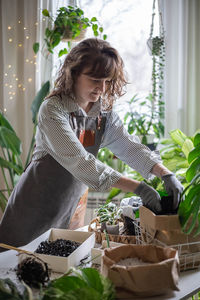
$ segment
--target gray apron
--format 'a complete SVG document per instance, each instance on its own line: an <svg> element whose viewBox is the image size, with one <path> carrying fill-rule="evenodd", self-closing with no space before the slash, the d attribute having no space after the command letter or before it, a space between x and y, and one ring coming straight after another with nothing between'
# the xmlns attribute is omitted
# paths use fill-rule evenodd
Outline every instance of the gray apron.
<svg viewBox="0 0 200 300"><path fill-rule="evenodd" d="M0 242L19 247L27 244L50 228L67 228L74 213L81 196L83 195L87 188L87 186L78 180L69 172L64 168L51 156L49 154L38 160L34 160L30 163L21 176L9 199L0 227ZM80 116L76 116L72 114L69 119L70 124L75 133L87 151L95 155L97 155L105 128L106 116L102 116L95 118Z"/></svg>

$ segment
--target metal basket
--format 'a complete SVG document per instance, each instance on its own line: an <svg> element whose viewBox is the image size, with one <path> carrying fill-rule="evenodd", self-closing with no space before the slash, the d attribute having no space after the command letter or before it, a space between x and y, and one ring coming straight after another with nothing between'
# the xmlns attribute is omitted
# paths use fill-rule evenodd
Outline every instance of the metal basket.
<svg viewBox="0 0 200 300"><path fill-rule="evenodd" d="M191 248L191 246L196 246L200 247L200 241L198 242L187 243L181 244L171 245L167 245L150 235L150 233L146 232L140 225L139 218L138 220L134 220L135 231L136 235L136 244L152 244L164 247L174 248L178 251L180 264L180 271L187 271L185 270L200 268L200 252L187 253L187 249ZM148 241L150 242L145 242Z"/></svg>

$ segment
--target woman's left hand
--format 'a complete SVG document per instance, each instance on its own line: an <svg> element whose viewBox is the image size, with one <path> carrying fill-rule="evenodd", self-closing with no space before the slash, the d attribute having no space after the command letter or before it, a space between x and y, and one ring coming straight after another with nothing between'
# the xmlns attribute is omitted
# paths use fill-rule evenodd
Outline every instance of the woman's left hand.
<svg viewBox="0 0 200 300"><path fill-rule="evenodd" d="M164 184L166 192L170 195L173 195L173 208L174 210L177 209L178 206L180 201L181 193L182 193L184 188L180 182L178 180L175 175L175 174L171 173L173 174L169 174L162 176L162 180L164 181Z"/></svg>

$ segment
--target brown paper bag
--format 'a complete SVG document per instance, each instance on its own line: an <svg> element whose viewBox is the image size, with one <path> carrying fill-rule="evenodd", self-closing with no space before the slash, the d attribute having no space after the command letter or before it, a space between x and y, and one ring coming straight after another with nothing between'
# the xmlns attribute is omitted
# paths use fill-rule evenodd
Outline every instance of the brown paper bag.
<svg viewBox="0 0 200 300"><path fill-rule="evenodd" d="M112 249L105 249L102 257L101 270L102 274L110 279L115 285L117 293L117 298L133 298L133 296L140 296L145 297L159 295L166 293L172 290L178 290L179 270L179 263L178 254L175 249L161 247L153 245L123 245ZM116 265L120 260L126 258L140 258L143 262L147 262L150 264L128 266Z"/></svg>

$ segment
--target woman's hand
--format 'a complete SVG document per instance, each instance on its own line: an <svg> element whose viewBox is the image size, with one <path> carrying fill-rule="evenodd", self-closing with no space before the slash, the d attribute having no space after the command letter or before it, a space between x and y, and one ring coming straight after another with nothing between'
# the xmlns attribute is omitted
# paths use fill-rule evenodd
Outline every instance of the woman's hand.
<svg viewBox="0 0 200 300"><path fill-rule="evenodd" d="M135 190L134 193L140 197L144 205L151 210L156 214L160 213L162 209L161 206L161 200L160 196L157 191L143 181L142 181Z"/></svg>
<svg viewBox="0 0 200 300"><path fill-rule="evenodd" d="M175 174L171 173L173 174L169 174L162 176L162 179L164 182L165 189L168 194L173 196L173 208L174 210L177 209L178 206L180 201L181 193L182 193L184 188L178 180L175 175Z"/></svg>

